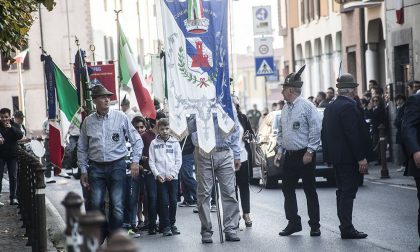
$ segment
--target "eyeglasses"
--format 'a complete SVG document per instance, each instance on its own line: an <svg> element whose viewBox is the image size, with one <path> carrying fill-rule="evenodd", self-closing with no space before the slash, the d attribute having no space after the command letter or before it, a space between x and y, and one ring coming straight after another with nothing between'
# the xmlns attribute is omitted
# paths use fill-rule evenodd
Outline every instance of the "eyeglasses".
<svg viewBox="0 0 420 252"><path fill-rule="evenodd" d="M380 102L377 100L373 100L373 102Z"/></svg>

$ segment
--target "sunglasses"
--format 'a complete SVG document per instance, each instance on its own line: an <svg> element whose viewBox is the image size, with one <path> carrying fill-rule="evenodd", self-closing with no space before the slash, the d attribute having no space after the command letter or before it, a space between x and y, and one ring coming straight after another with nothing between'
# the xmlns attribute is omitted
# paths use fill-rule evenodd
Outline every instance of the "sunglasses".
<svg viewBox="0 0 420 252"><path fill-rule="evenodd" d="M373 102L380 102L377 100L373 100Z"/></svg>

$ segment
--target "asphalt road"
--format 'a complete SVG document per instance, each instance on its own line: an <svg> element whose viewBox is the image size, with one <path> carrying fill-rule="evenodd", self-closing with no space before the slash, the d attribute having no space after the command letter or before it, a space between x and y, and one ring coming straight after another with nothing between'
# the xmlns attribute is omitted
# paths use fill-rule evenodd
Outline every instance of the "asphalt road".
<svg viewBox="0 0 420 252"><path fill-rule="evenodd" d="M353 216L355 228L369 235L367 239L361 240L341 240L339 232L335 201L335 188L328 185L322 181L318 183L318 190L321 212L321 237L310 237L306 204L306 199L302 188L297 190L299 212L302 218L303 231L288 237L280 237L277 233L287 225L283 208L284 199L280 188L258 192L258 187L252 187L251 196L251 217L253 221L253 228L246 228L242 220L239 233L241 241L235 243L227 242L220 244L216 217L216 213L212 214L214 232L213 236L214 244L201 245L200 226L198 215L193 213L191 208L178 208L176 224L181 231L181 235L169 237L158 235L149 236L145 231L140 238L135 239L142 251L219 251L223 250L258 251L417 251L420 242L417 233L417 210L418 206L415 187L402 185L377 182L366 178L364 186L360 188L355 201ZM67 192L72 190L80 193L80 187L77 180L70 180L59 178L56 184L47 185L47 196L57 209L60 215L64 217L64 209L60 204Z"/></svg>

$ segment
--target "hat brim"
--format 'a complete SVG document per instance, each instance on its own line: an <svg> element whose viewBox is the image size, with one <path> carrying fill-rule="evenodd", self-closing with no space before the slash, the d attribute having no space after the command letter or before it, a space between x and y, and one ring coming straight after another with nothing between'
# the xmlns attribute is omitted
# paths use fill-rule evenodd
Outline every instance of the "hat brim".
<svg viewBox="0 0 420 252"><path fill-rule="evenodd" d="M96 94L92 94L91 97L94 98L101 96L113 96L114 94L110 92L106 92L108 93Z"/></svg>

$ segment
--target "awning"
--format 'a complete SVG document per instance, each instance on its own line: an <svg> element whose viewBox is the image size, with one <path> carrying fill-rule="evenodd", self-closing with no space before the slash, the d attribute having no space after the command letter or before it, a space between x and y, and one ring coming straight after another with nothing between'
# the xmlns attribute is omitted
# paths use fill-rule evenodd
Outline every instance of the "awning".
<svg viewBox="0 0 420 252"><path fill-rule="evenodd" d="M342 5L343 7L341 11L344 12L348 12L353 10L357 8L367 8L381 5L382 2L383 4L383 0L356 0L354 1L350 0L348 1L341 1L343 2Z"/></svg>

